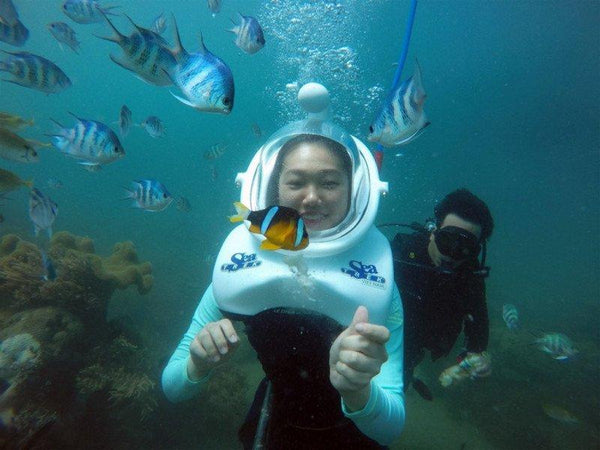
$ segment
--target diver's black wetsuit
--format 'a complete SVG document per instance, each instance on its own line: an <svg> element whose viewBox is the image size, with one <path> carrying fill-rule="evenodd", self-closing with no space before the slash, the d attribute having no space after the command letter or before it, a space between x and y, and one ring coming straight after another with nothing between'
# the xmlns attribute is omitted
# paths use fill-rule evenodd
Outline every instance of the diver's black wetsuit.
<svg viewBox="0 0 600 450"><path fill-rule="evenodd" d="M252 449L267 386L267 378L272 384L272 402L263 443L265 449L282 450L366 450L387 449L359 431L352 421L342 414L340 393L329 382L329 350L334 340L344 330L337 322L324 316L298 313L293 310L276 308L243 319L249 340L255 350L267 376L258 388L251 408L239 433L244 449Z"/></svg>
<svg viewBox="0 0 600 450"><path fill-rule="evenodd" d="M404 311L404 383L405 391L412 381L413 370L423 359L425 349L430 350L432 360L448 355L464 326L465 345L467 352L483 352L488 346L489 326L485 292L485 285L483 277L472 274L479 267L474 263L466 263L451 273L443 273L434 266L428 254L429 232L417 232L412 234L397 233L391 244L394 260L394 277L401 294Z"/></svg>

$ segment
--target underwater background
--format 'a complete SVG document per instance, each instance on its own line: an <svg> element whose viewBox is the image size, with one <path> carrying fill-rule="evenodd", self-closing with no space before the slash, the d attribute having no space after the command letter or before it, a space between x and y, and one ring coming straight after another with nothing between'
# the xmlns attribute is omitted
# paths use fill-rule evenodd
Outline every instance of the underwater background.
<svg viewBox="0 0 600 450"><path fill-rule="evenodd" d="M115 44L96 38L110 34L105 23L80 26L63 15L60 0L13 0L31 35L23 48L59 64L74 84L63 92L50 95L0 81L0 110L36 120L27 137L47 142L55 129L50 117L71 127L74 115L107 123L116 131L120 105L127 104L137 125L150 114L162 118L167 135L155 140L137 126L122 140L127 156L93 174L52 148L40 150L40 163L27 165L1 160L0 167L32 180L60 206L53 229L93 239L96 254L109 256L116 242L133 241L138 259L152 263L153 289L141 296L134 287L113 292L106 319L117 319L143 353L145 374L152 383L144 392L149 410L141 418L99 395L73 400L73 392L65 389L64 403L85 409L60 412L80 419L78 429L37 427L42 431L7 438L7 448L20 442L39 449L69 440L79 448L239 448L236 434L262 373L247 345L223 371L222 383L213 385L209 398L169 405L160 389L160 372L186 329L208 283L220 244L233 227L227 219L240 195L234 180L268 136L289 121L302 118L293 86L316 80L329 88L335 120L362 140L391 84L400 52L409 5L407 0L298 1L294 0L222 0L221 11L213 15L204 0L114 0L115 14L127 13L138 25L149 27L160 12L175 14L185 49L197 51L202 33L206 47L230 65L236 84L235 106L229 116L200 113L172 98L174 88L150 86L111 62L109 54L122 52ZM418 57L427 94L425 109L432 124L411 144L386 150L381 175L390 185L390 193L381 201L378 223L423 221L432 215L435 203L455 188L467 187L489 204L496 226L488 248L487 264L493 269L487 283L493 375L444 390L437 381L440 371L453 364L463 338L448 358L420 365L418 374L433 390L435 401L426 403L411 388L406 395L407 419L405 431L391 449L591 449L600 446L600 55L600 2L596 1L420 1L403 78L410 76ZM192 209L182 212L173 205L158 214L136 209L124 198L124 187L139 178L157 178L174 194L188 198ZM27 210L28 192L23 188L2 201L0 231L39 245L48 240L43 232L36 240ZM227 31L240 13L257 17L265 32L266 46L253 56L240 51ZM543 332L564 332L580 351L575 359L557 362L531 344ZM45 27L56 20L70 23L82 44L80 54L61 49ZM502 304L513 303L519 310L521 329L510 333L502 319ZM208 161L203 154L217 144L226 150L221 157ZM132 25L123 17L114 17L115 26L129 34ZM60 179L63 188L50 189L48 178ZM164 37L172 43L172 25L168 19ZM1 50L19 50L0 41Z"/></svg>

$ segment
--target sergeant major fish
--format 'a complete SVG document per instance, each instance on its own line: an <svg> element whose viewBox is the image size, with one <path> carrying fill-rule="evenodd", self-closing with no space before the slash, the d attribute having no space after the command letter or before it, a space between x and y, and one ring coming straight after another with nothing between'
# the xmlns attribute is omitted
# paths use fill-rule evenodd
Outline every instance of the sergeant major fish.
<svg viewBox="0 0 600 450"><path fill-rule="evenodd" d="M60 127L59 131L56 134L52 135L53 139L52 144L60 151L74 158L82 160L78 163L89 167L94 170L98 169L102 165L110 163L124 156L125 151L115 133L108 126L103 123L91 120L83 119L74 116L77 122L73 128L65 128L59 123L53 120L56 125Z"/></svg>
<svg viewBox="0 0 600 450"><path fill-rule="evenodd" d="M426 96L422 83L420 66L417 61L413 76L407 80L393 87L377 116L369 128L368 141L377 142L386 147L392 147L407 144L419 136L425 127L429 125L423 108Z"/></svg>
<svg viewBox="0 0 600 450"><path fill-rule="evenodd" d="M80 24L90 24L103 22L102 14L113 14L109 11L116 7L114 6L102 8L98 0L65 0L62 6L62 9L65 14L74 21Z"/></svg>
<svg viewBox="0 0 600 450"><path fill-rule="evenodd" d="M164 126L162 122L158 117L154 116L150 116L142 121L141 125L151 137L155 138L159 138L165 136L165 130Z"/></svg>
<svg viewBox="0 0 600 450"><path fill-rule="evenodd" d="M29 215L34 227L34 233L36 237L40 230L46 229L49 237L52 237L52 226L58 213L58 208L57 204L39 190L37 188L33 188L30 194L29 205Z"/></svg>
<svg viewBox="0 0 600 450"><path fill-rule="evenodd" d="M503 314L502 312L503 319L510 331L516 330L519 326L519 317L518 312L516 308L513 304L504 304L503 307Z"/></svg>
<svg viewBox="0 0 600 450"><path fill-rule="evenodd" d="M547 353L557 360L566 360L575 356L578 352L578 350L574 348L572 341L565 335L561 333L545 333L543 336L535 340L534 343L537 344L538 348L544 352Z"/></svg>
<svg viewBox="0 0 600 450"><path fill-rule="evenodd" d="M177 62L177 65L171 75L173 81L186 98L171 94L183 103L200 111L229 114L233 108L234 100L234 85L233 76L230 69L225 62L210 52L205 46L201 35L201 47L198 52L190 54L183 48L175 19L173 17L173 25L175 36L175 47L171 50Z"/></svg>
<svg viewBox="0 0 600 450"><path fill-rule="evenodd" d="M67 76L60 68L50 61L40 56L25 52L5 52L8 56L4 61L0 61L0 71L10 72L14 78L11 80L4 80L21 86L38 90L47 93L57 93L71 86L71 81Z"/></svg>
<svg viewBox="0 0 600 450"><path fill-rule="evenodd" d="M168 43L158 34L150 30L137 26L130 18L126 16L135 28L131 35L127 36L121 34L105 14L105 20L113 31L113 35L99 38L117 43L123 51L123 55L119 57L109 55L111 60L118 65L136 74L137 78L152 85L163 86L171 85L172 81L169 75L176 65L176 61L168 47Z"/></svg>
<svg viewBox="0 0 600 450"><path fill-rule="evenodd" d="M203 155L204 159L211 160L217 159L218 158L223 155L226 149L226 147L222 145L218 144L216 144L211 146L209 150L205 151Z"/></svg>
<svg viewBox="0 0 600 450"><path fill-rule="evenodd" d="M173 199L169 192L163 184L156 180L150 179L143 179L132 182L133 190L127 190L127 198L135 199L134 206L148 211L155 212L162 211L170 205Z"/></svg>
<svg viewBox="0 0 600 450"><path fill-rule="evenodd" d="M8 44L19 47L23 46L27 40L29 36L29 30L25 27L21 21L17 19L14 23L10 24L2 20L2 17L0 17L0 40Z"/></svg>
<svg viewBox="0 0 600 450"><path fill-rule="evenodd" d="M127 136L129 132L131 126L132 120L132 113L130 109L124 104L120 109L119 122L120 133L123 138Z"/></svg>
<svg viewBox="0 0 600 450"><path fill-rule="evenodd" d="M281 206L271 206L265 209L257 211L250 211L246 206L239 202L233 202L238 215L228 217L231 222L249 221L249 230L253 233L264 235L265 239L260 245L260 249L271 250L283 249L288 250L300 250L306 248L309 243L309 238L303 220L295 209Z"/></svg>
<svg viewBox="0 0 600 450"><path fill-rule="evenodd" d="M0 0L0 21L10 25L14 24L19 18L18 13L12 1L13 0Z"/></svg>
<svg viewBox="0 0 600 450"><path fill-rule="evenodd" d="M227 30L237 35L234 41L237 46L245 52L249 54L254 54L264 47L265 43L264 34L258 20L250 16L244 16L238 13L240 24L233 27L231 30Z"/></svg>
<svg viewBox="0 0 600 450"><path fill-rule="evenodd" d="M79 48L80 42L77 40L76 33L69 25L63 22L52 22L47 25L47 27L50 32L59 43L62 50L62 44L66 45L70 48L76 53L79 53Z"/></svg>

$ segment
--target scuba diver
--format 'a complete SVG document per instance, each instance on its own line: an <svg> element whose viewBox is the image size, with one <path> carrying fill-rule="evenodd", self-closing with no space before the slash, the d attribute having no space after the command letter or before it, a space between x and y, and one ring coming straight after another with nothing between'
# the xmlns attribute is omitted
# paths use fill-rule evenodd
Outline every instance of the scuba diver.
<svg viewBox="0 0 600 450"><path fill-rule="evenodd" d="M404 391L412 384L423 399L433 400L432 393L424 382L413 376L414 369L424 359L424 349L430 350L432 361L449 354L464 326L465 342L465 351L458 356L459 363L468 355L470 359L477 361L477 370L469 374L473 377L490 375L491 371L490 361L485 351L488 345L489 327L484 278L489 274L489 268L485 266L486 244L492 233L494 223L487 205L467 189L458 189L448 194L434 209L435 221L429 221L425 226L414 223L409 225L397 224L384 224L406 226L415 231L411 234L397 233L391 243L394 260L395 281L400 290L404 313ZM481 252L481 263L478 257Z"/></svg>
<svg viewBox="0 0 600 450"><path fill-rule="evenodd" d="M257 151L247 170L235 179L241 187L241 201L234 203L238 213L229 220L245 222L232 230L218 253L211 284L205 292L188 329L163 371L162 386L167 398L174 402L200 395L214 369L229 360L241 341L231 321L241 321L266 375L256 391L254 401L238 434L244 448L287 449L380 449L398 437L403 428L405 416L402 375L403 315L399 292L393 281L393 259L388 241L373 224L381 194L387 192L387 183L380 181L375 161L366 145L329 120L329 92L320 84L310 83L301 88L297 98L309 117L281 128Z"/></svg>

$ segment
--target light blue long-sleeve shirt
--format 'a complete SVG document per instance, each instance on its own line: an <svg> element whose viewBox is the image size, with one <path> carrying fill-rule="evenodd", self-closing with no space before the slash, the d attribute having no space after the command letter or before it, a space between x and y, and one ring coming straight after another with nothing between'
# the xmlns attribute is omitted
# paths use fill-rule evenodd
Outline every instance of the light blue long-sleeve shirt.
<svg viewBox="0 0 600 450"><path fill-rule="evenodd" d="M372 379L370 397L363 410L349 412L342 401L341 407L344 414L353 421L362 433L383 445L388 445L401 433L405 420L405 413L402 375L403 371L403 313L398 289L394 285L392 305L386 324L390 332L390 338L386 345L388 359L381 367L380 373ZM190 325L170 359L162 374L162 388L167 398L173 402L183 401L199 394L209 378L210 374L196 382L189 379L187 372L187 361L190 356L189 347L198 332L208 323L220 320L224 317L218 308L213 293L211 284L204 294L196 310Z"/></svg>

